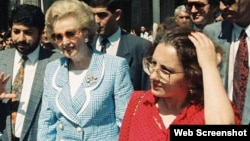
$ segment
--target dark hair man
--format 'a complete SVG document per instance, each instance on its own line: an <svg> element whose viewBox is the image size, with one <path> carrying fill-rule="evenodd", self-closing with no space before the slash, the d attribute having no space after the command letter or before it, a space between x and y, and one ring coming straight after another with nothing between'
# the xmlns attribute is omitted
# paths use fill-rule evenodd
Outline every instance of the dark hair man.
<svg viewBox="0 0 250 141"><path fill-rule="evenodd" d="M39 7L25 4L19 6L11 12L10 22L11 32L11 37L13 41L13 48L6 50L0 52L0 88L0 140L9 141L35 141L37 137L38 117L40 111L42 92L43 94L43 80L45 68L48 63L61 55L52 51L44 49L40 47L40 39L45 23L44 15ZM25 63L20 62L26 59Z"/></svg>
<svg viewBox="0 0 250 141"><path fill-rule="evenodd" d="M94 44L97 50L101 50L101 43L103 39L107 39L108 41L106 49L106 53L126 58L129 64L131 70L130 73L132 82L135 90L146 90L150 88L150 84L149 77L143 71L142 63L142 59L145 55L148 48L152 46L151 42L145 39L132 35L121 28L118 23L119 19L121 18L122 12L120 1L116 0L92 0L90 5L94 14L97 25L99 26L98 31L98 36L96 40L95 39Z"/></svg>

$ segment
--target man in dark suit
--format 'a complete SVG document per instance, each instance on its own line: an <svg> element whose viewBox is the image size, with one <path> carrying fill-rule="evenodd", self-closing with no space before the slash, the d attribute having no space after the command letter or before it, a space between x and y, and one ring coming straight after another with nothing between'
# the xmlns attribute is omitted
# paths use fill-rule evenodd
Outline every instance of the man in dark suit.
<svg viewBox="0 0 250 141"><path fill-rule="evenodd" d="M220 0L220 6L223 18L226 20L219 22L206 26L203 31L205 33L216 43L222 47L223 51L223 55L222 62L220 70L223 80L226 89L230 99L233 100L233 93L234 89L233 85L234 75L234 66L236 59L236 54L238 50L240 41L239 39L242 29L244 29L246 33L246 38L248 49L249 51L250 43L250 14L248 11L250 7L250 0ZM246 95L244 101L242 116L242 124L250 124L250 71L249 71L246 91ZM250 52L248 51L248 57ZM249 56L247 61L249 62ZM247 65L249 69L249 63ZM239 73L241 72L236 72Z"/></svg>
<svg viewBox="0 0 250 141"><path fill-rule="evenodd" d="M120 1L114 0L92 0L90 5L94 14L96 23L99 25L98 33L99 37L94 41L94 45L96 49L101 51L101 43L103 39L108 39L108 43L106 43L106 53L126 58L129 64L131 71L130 72L132 82L135 90L146 90L150 88L150 83L149 78L143 70L142 63L142 59L145 55L146 52L149 47L152 47L152 43L149 41L140 37L131 34L120 28L118 22L122 14L122 10L120 5Z"/></svg>
<svg viewBox="0 0 250 141"><path fill-rule="evenodd" d="M0 140L7 141L34 141L37 139L38 117L40 111L41 103L41 99L43 91L43 80L45 68L48 63L53 60L61 56L60 54L40 47L40 40L42 32L44 28L45 22L44 15L39 7L31 5L21 5L12 11L10 20L11 34L12 39L14 48L3 51L0 52L0 95ZM18 73L19 68L21 64L20 60L22 56L26 56L27 60L24 65L24 77L22 85L21 83L22 89L21 94L13 93L13 89L15 77ZM18 105L16 118L15 119L12 113L13 105L13 99L20 97L17 101ZM15 126L11 126L13 125L13 121L15 121Z"/></svg>
<svg viewBox="0 0 250 141"><path fill-rule="evenodd" d="M201 31L207 24L210 24L214 22L215 20L215 14L218 8L219 4L219 0L185 0L185 6L187 10L187 11L190 15L190 18L193 24L193 28L197 31Z"/></svg>

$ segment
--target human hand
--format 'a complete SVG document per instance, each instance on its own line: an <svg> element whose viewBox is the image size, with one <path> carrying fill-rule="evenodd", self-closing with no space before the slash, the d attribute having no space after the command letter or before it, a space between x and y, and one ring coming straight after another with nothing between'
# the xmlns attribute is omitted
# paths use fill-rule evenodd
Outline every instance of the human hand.
<svg viewBox="0 0 250 141"><path fill-rule="evenodd" d="M197 57L199 64L201 67L201 68L213 66L216 66L220 63L221 59L221 54L215 52L215 46L213 42L204 34L200 32L192 32L188 37L193 43L196 49Z"/></svg>
<svg viewBox="0 0 250 141"><path fill-rule="evenodd" d="M7 83L10 78L10 75L8 75L5 77L3 72L0 72L0 100L14 98L17 96L14 94L10 94L6 93L5 87Z"/></svg>

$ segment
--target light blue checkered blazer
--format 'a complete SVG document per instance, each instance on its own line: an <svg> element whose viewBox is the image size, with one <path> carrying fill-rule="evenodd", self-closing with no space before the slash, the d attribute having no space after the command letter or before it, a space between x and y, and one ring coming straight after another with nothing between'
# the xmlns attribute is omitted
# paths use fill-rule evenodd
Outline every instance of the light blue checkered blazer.
<svg viewBox="0 0 250 141"><path fill-rule="evenodd" d="M110 141L117 140L120 127L126 107L133 89L133 87L130 79L129 68L126 60L120 57L103 54L94 51L91 62L85 77L82 82L74 98L71 98L68 74L68 59L64 57L48 64L45 72L44 91L42 102L42 107L39 119L38 137L37 141L53 141L58 140L73 141L83 141L88 140L93 141L97 140L100 141Z"/></svg>

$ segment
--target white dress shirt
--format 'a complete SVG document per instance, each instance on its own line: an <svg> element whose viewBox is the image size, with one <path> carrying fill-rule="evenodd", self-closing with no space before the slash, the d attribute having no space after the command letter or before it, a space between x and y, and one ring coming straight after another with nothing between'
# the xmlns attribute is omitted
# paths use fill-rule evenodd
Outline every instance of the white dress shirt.
<svg viewBox="0 0 250 141"><path fill-rule="evenodd" d="M243 28L238 26L239 25L234 24L234 25L232 33L232 40L230 48L229 62L229 66L228 83L228 91L229 97L232 101L233 93L233 81L234 67L236 55L238 48L239 48L239 44L240 40L239 41L240 34ZM248 55L250 58L250 26L248 26L245 30L247 35L246 39L248 47ZM248 66L250 66L250 61L248 61Z"/></svg>
<svg viewBox="0 0 250 141"><path fill-rule="evenodd" d="M108 38L109 43L106 44L106 53L112 55L116 56L117 54L119 43L121 35L121 30L119 27L118 30L112 35ZM99 51L101 51L101 41L104 39L101 37L99 37L96 44L96 49Z"/></svg>
<svg viewBox="0 0 250 141"><path fill-rule="evenodd" d="M149 40L149 33L145 31L144 33L140 33L140 37L145 39Z"/></svg>
<svg viewBox="0 0 250 141"><path fill-rule="evenodd" d="M40 47L37 47L34 51L27 56L28 58L25 64L24 78L22 91L18 108L15 126L15 136L19 138L20 138L22 131L24 121L26 114L27 109L29 100L30 98L32 86L36 70L37 66L37 62L39 54ZM17 50L15 53L13 72L13 78L12 82L14 82L15 77L18 71L21 64L20 60L22 56Z"/></svg>
<svg viewBox="0 0 250 141"><path fill-rule="evenodd" d="M86 74L87 70L70 70L69 73L69 82L70 86L71 98L73 98L75 96L78 89L82 83L82 81L83 81Z"/></svg>

